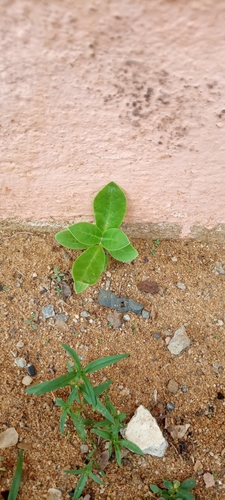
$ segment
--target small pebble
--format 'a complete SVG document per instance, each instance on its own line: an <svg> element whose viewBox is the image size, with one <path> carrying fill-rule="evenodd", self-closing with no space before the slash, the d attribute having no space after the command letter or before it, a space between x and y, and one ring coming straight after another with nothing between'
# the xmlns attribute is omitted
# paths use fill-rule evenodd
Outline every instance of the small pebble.
<svg viewBox="0 0 225 500"><path fill-rule="evenodd" d="M80 447L80 452L83 454L88 453L89 447L88 449L88 445L84 444L81 444Z"/></svg>
<svg viewBox="0 0 225 500"><path fill-rule="evenodd" d="M23 376L22 383L23 385L28 386L32 383L33 380L31 379L33 378L28 375L27 374L24 378Z"/></svg>
<svg viewBox="0 0 225 500"><path fill-rule="evenodd" d="M188 392L188 387L185 385L181 387L181 391L184 393Z"/></svg>
<svg viewBox="0 0 225 500"><path fill-rule="evenodd" d="M175 256L173 257L172 257L171 261L172 259L172 262L176 263L178 260L176 256Z"/></svg>
<svg viewBox="0 0 225 500"><path fill-rule="evenodd" d="M68 321L69 317L69 315L65 314L56 314L55 319L57 321L61 321L66 323Z"/></svg>
<svg viewBox="0 0 225 500"><path fill-rule="evenodd" d="M180 290L185 290L186 289L186 285L184 283L180 282L177 283L177 288L182 289Z"/></svg>
<svg viewBox="0 0 225 500"><path fill-rule="evenodd" d="M142 310L142 317L145 319L149 319L150 317L150 313L146 310Z"/></svg>
<svg viewBox="0 0 225 500"><path fill-rule="evenodd" d="M166 406L168 411L173 411L175 409L175 405L171 402L169 402L169 404L168 402Z"/></svg>
<svg viewBox="0 0 225 500"><path fill-rule="evenodd" d="M179 389L179 385L178 384L175 380L171 379L168 384L167 387L168 391L173 394L176 394L177 393Z"/></svg>
<svg viewBox="0 0 225 500"><path fill-rule="evenodd" d="M160 340L161 334L160 332L156 332L154 335L154 339L158 340L159 338Z"/></svg>
<svg viewBox="0 0 225 500"><path fill-rule="evenodd" d="M15 364L20 368L25 368L27 365L27 363L25 359L21 357L17 357L15 360Z"/></svg>
<svg viewBox="0 0 225 500"><path fill-rule="evenodd" d="M70 257L68 253L64 253L63 256L64 259L69 259Z"/></svg>
<svg viewBox="0 0 225 500"><path fill-rule="evenodd" d="M217 322L217 326L223 326L223 324L224 324L222 320L218 320Z"/></svg>
<svg viewBox="0 0 225 500"><path fill-rule="evenodd" d="M130 316L127 314L126 313L123 317L124 321L130 321Z"/></svg>
<svg viewBox="0 0 225 500"><path fill-rule="evenodd" d="M36 372L35 367L31 364L30 363L27 367L28 374L32 377L35 376Z"/></svg>
<svg viewBox="0 0 225 500"><path fill-rule="evenodd" d="M51 305L47 305L49 306L44 306L42 309L42 314L45 319L47 319L55 316L55 314L54 307Z"/></svg>
<svg viewBox="0 0 225 500"><path fill-rule="evenodd" d="M23 341L18 341L16 345L17 348L20 348L24 346L24 345Z"/></svg>
<svg viewBox="0 0 225 500"><path fill-rule="evenodd" d="M90 315L90 313L84 310L84 311L81 312L80 315L82 318L88 318Z"/></svg>
<svg viewBox="0 0 225 500"><path fill-rule="evenodd" d="M105 289L108 290L109 290L110 286L110 280L106 280Z"/></svg>
<svg viewBox="0 0 225 500"><path fill-rule="evenodd" d="M37 273L34 272L32 275L33 278L36 278L37 277Z"/></svg>

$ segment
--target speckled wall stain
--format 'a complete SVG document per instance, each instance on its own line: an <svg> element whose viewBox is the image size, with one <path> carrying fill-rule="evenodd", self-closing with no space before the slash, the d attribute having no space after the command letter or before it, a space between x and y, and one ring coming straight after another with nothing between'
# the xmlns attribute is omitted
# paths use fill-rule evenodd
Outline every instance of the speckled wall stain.
<svg viewBox="0 0 225 500"><path fill-rule="evenodd" d="M225 48L224 27L225 5L224 0L192 0L188 2L181 0L103 0L84 1L52 0L35 2L28 0L2 0L0 7L1 38L0 61L1 96L0 219L5 220L64 222L92 219L92 200L97 191L111 179L120 184L127 194L129 205L126 222L130 224L149 224L180 228L178 232L185 236L189 235L192 227L225 227L225 157L224 125L225 121Z"/></svg>

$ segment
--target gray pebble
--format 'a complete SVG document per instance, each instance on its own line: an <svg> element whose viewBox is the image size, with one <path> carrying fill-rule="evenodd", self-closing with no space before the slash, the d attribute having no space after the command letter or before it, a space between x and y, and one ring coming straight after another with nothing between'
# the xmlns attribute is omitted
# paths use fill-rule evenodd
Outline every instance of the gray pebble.
<svg viewBox="0 0 225 500"><path fill-rule="evenodd" d="M130 316L127 314L126 313L123 317L124 321L130 321Z"/></svg>
<svg viewBox="0 0 225 500"><path fill-rule="evenodd" d="M149 319L150 317L150 313L146 310L144 310L146 309L142 310L142 317L145 319Z"/></svg>
<svg viewBox="0 0 225 500"><path fill-rule="evenodd" d="M177 288L182 289L180 290L185 290L186 289L186 285L184 283L180 282L177 283Z"/></svg>
<svg viewBox="0 0 225 500"><path fill-rule="evenodd" d="M159 338L160 340L161 334L160 332L156 332L154 335L154 339L158 340Z"/></svg>
<svg viewBox="0 0 225 500"><path fill-rule="evenodd" d="M51 305L47 305L49 306L44 306L42 309L42 314L45 319L47 319L55 316L55 314L54 307Z"/></svg>
<svg viewBox="0 0 225 500"><path fill-rule="evenodd" d="M25 359L21 357L17 357L15 360L15 364L19 367L21 368L25 368L27 365L27 363Z"/></svg>
<svg viewBox="0 0 225 500"><path fill-rule="evenodd" d="M176 256L175 256L173 257L172 257L171 261L172 259L172 262L176 263L178 260Z"/></svg>
<svg viewBox="0 0 225 500"><path fill-rule="evenodd" d="M168 391L171 393L175 394L177 393L179 389L179 385L178 384L175 380L171 379L168 384L167 387Z"/></svg>
<svg viewBox="0 0 225 500"><path fill-rule="evenodd" d="M68 320L69 319L69 315L65 314L56 314L55 319L57 320L55 321L65 322L65 324Z"/></svg>
<svg viewBox="0 0 225 500"><path fill-rule="evenodd" d="M108 290L109 290L110 286L110 280L106 280L105 289Z"/></svg>
<svg viewBox="0 0 225 500"><path fill-rule="evenodd" d="M175 409L175 405L171 402L167 403L166 407L167 405L167 410L169 411L173 411Z"/></svg>
<svg viewBox="0 0 225 500"><path fill-rule="evenodd" d="M84 311L81 312L80 315L82 318L88 318L90 316L90 312L89 314L88 312L84 310Z"/></svg>
<svg viewBox="0 0 225 500"><path fill-rule="evenodd" d="M181 391L184 393L188 392L188 387L185 385L181 387Z"/></svg>
<svg viewBox="0 0 225 500"><path fill-rule="evenodd" d="M23 341L18 341L16 345L17 348L20 348L24 346L24 345Z"/></svg>
<svg viewBox="0 0 225 500"><path fill-rule="evenodd" d="M70 259L70 258L69 254L65 253L63 255L64 260L65 259Z"/></svg>

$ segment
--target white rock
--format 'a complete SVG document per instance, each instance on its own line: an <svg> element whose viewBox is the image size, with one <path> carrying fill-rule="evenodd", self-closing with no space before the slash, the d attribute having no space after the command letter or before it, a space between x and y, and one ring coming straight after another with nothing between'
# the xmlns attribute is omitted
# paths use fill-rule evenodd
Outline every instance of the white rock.
<svg viewBox="0 0 225 500"><path fill-rule="evenodd" d="M15 364L19 367L21 368L25 368L27 365L27 363L25 359L21 357L17 357L15 360Z"/></svg>
<svg viewBox="0 0 225 500"><path fill-rule="evenodd" d="M207 488L215 486L215 483L213 475L208 472L203 475L203 479L205 483L205 487Z"/></svg>
<svg viewBox="0 0 225 500"><path fill-rule="evenodd" d="M27 376L24 376L22 380L22 384L26 386L29 386L33 381L32 377L29 376L29 375L25 375Z"/></svg>
<svg viewBox="0 0 225 500"><path fill-rule="evenodd" d="M18 434L15 428L10 428L0 434L0 448L5 448L9 447L14 446L17 444L18 440Z"/></svg>
<svg viewBox="0 0 225 500"><path fill-rule="evenodd" d="M168 445L158 425L156 420L146 408L142 404L139 407L125 429L121 432L124 438L134 443L146 454L159 457L163 457Z"/></svg>
<svg viewBox="0 0 225 500"><path fill-rule="evenodd" d="M186 285L184 283L180 282L177 283L177 288L182 289L180 290L185 290L186 289Z"/></svg>
<svg viewBox="0 0 225 500"><path fill-rule="evenodd" d="M190 340L186 333L185 328L184 326L181 326L174 334L173 338L169 341L168 348L171 353L175 355L178 355L185 349L190 346Z"/></svg>
<svg viewBox="0 0 225 500"><path fill-rule="evenodd" d="M50 488L48 491L48 493L47 500L57 500L61 499L62 495L61 491L55 488Z"/></svg>

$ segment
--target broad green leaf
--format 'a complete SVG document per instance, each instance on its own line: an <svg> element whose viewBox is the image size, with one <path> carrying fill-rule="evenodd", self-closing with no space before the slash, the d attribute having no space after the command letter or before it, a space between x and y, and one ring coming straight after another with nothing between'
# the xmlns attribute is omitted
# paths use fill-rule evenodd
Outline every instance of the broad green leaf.
<svg viewBox="0 0 225 500"><path fill-rule="evenodd" d="M191 489L195 488L196 484L196 480L194 478L190 478L185 480L180 484L181 489L182 488L187 489L191 490Z"/></svg>
<svg viewBox="0 0 225 500"><path fill-rule="evenodd" d="M144 454L142 450L135 444L132 442L128 440L121 439L119 442L122 446L137 454L143 455Z"/></svg>
<svg viewBox="0 0 225 500"><path fill-rule="evenodd" d="M100 480L97 476L90 471L89 476L89 477L97 483L99 484L103 484L103 485L105 484L104 481Z"/></svg>
<svg viewBox="0 0 225 500"><path fill-rule="evenodd" d="M130 354L120 354L118 355L109 356L102 358L100 358L96 360L89 363L83 370L86 374L89 374L102 369L115 363L130 356Z"/></svg>
<svg viewBox="0 0 225 500"><path fill-rule="evenodd" d="M129 239L128 238L125 233L121 230L119 229L113 228L106 231L105 231L101 240L101 243L103 247L109 251L111 250L114 251L119 250L129 245L130 243Z"/></svg>
<svg viewBox="0 0 225 500"><path fill-rule="evenodd" d="M21 449L19 453L19 457L18 458L15 472L9 494L8 499L9 500L16 500L20 486L22 476L23 456L23 450Z"/></svg>
<svg viewBox="0 0 225 500"><path fill-rule="evenodd" d="M105 263L103 271L106 271L108 264L109 259L107 255L105 253Z"/></svg>
<svg viewBox="0 0 225 500"><path fill-rule="evenodd" d="M194 500L193 494L188 491L186 490L188 489L182 489L180 487L174 496L174 498L182 500Z"/></svg>
<svg viewBox="0 0 225 500"><path fill-rule="evenodd" d="M168 480L169 479L163 478L163 483L165 488L169 490L173 488L173 483Z"/></svg>
<svg viewBox="0 0 225 500"><path fill-rule="evenodd" d="M85 222L81 222L73 225L68 228L71 233L80 243L85 245L88 247L94 245L99 244L102 236L102 233L100 229L95 225L91 223Z"/></svg>
<svg viewBox="0 0 225 500"><path fill-rule="evenodd" d="M102 246L93 246L88 249L79 256L74 263L72 269L72 275L75 282L80 282L88 284L95 284L98 280L100 276L104 269L105 263L105 254Z"/></svg>
<svg viewBox="0 0 225 500"><path fill-rule="evenodd" d="M100 230L104 232L108 229L114 228L118 228L121 224L124 218L126 211L126 198L124 192L120 189L118 185L113 182L110 182L98 193L94 199L93 206L96 223Z"/></svg>
<svg viewBox="0 0 225 500"><path fill-rule="evenodd" d="M138 253L136 249L130 244L125 247L119 250L112 251L110 250L109 252L112 257L119 261L124 262L129 262L135 259L138 255Z"/></svg>
<svg viewBox="0 0 225 500"><path fill-rule="evenodd" d="M76 281L74 281L74 288L76 293L78 294L82 292L87 288L88 288L89 284L84 283Z"/></svg>
<svg viewBox="0 0 225 500"><path fill-rule="evenodd" d="M56 241L62 245L63 246L70 249L75 249L80 250L85 249L88 247L85 245L80 243L72 234L69 230L65 230L57 233L55 236Z"/></svg>
<svg viewBox="0 0 225 500"><path fill-rule="evenodd" d="M75 351L69 346L66 344L62 344L62 346L73 359L74 361L75 366L78 371L82 370L82 368L79 357Z"/></svg>
<svg viewBox="0 0 225 500"><path fill-rule="evenodd" d="M25 390L26 394L30 394L39 395L59 389L67 386L71 384L72 380L75 378L76 374L74 372L72 373L68 373L61 376L53 380L49 381L43 382L27 389Z"/></svg>
<svg viewBox="0 0 225 500"><path fill-rule="evenodd" d="M150 483L150 488L153 493L161 493L161 489L156 486L157 485L151 484Z"/></svg>
<svg viewBox="0 0 225 500"><path fill-rule="evenodd" d="M108 380L104 382L93 388L95 396L97 397L101 395L104 391L108 389L108 388L112 383L114 381L110 380Z"/></svg>

